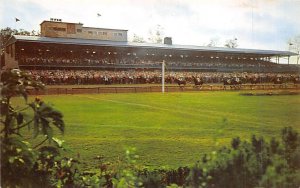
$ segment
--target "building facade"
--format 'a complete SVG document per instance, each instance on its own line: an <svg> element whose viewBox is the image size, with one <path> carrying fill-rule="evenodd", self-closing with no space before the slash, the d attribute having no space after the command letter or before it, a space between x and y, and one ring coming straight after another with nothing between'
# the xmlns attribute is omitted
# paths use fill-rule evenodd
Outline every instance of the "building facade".
<svg viewBox="0 0 300 188"><path fill-rule="evenodd" d="M45 37L66 38L73 38L101 40L120 41L127 41L127 30L117 29L98 28L90 27L83 27L83 23L73 23L57 21L44 21L40 24L41 28L41 36Z"/></svg>

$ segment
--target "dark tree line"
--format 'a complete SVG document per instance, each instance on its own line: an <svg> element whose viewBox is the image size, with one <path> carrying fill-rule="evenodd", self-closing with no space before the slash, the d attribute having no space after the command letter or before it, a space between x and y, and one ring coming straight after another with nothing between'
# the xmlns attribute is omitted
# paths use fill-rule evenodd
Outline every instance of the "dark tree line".
<svg viewBox="0 0 300 188"><path fill-rule="evenodd" d="M23 29L18 29L20 30L9 28L11 27L8 27L1 29L0 34L0 45L1 49L3 49L6 43L12 35L18 35L35 36L40 36L40 32L38 31L33 30L30 32L31 31L27 31Z"/></svg>

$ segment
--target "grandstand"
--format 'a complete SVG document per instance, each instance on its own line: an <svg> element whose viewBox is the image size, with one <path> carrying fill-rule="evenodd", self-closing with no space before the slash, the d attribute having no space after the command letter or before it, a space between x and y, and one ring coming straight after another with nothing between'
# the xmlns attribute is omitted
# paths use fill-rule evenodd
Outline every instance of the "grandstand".
<svg viewBox="0 0 300 188"><path fill-rule="evenodd" d="M80 71L96 71L96 74L104 79L107 73L104 71L118 72L130 78L130 73L134 72L152 74L151 71L156 72L155 77L159 77L159 72L161 68L161 62L165 62L167 71L171 72L228 73L284 73L295 74L300 72L300 67L295 65L283 64L279 61L286 58L289 63L289 57L297 54L287 51L262 50L233 48L210 47L172 44L172 38L165 38L164 44L134 43L127 41L127 30L120 30L97 28L82 27L82 24L52 21L44 21L41 25L41 36L27 36L15 35L10 38L6 45L4 62L5 62L4 68L19 68L24 70L37 71L42 71L52 70L51 74L59 70L63 73L70 70L72 75Z"/></svg>

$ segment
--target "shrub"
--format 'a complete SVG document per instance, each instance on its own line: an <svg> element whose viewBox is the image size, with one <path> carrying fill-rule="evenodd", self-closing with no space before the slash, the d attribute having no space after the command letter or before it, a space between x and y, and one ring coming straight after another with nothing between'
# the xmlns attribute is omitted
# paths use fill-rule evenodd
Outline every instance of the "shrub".
<svg viewBox="0 0 300 188"><path fill-rule="evenodd" d="M263 137L258 138L254 135L252 136L251 143L246 141L241 143L240 138L233 138L231 148L223 148L209 155L204 155L201 161L197 163L191 168L191 172L187 184L192 187L226 187L230 188L239 187L255 187L259 186L268 187L298 187L300 184L300 146L300 140L296 131L295 131L290 127L282 129L282 142L277 141L274 137L269 143L265 141Z"/></svg>
<svg viewBox="0 0 300 188"><path fill-rule="evenodd" d="M38 98L33 102L28 103L27 92L27 88L32 87L36 89L41 89L45 86L37 81L31 79L31 76L17 69L5 71L1 73L1 120L1 142L1 185L4 187L35 187L39 185L51 186L50 177L53 172L53 160L58 154L59 147L56 143L60 140L53 138L53 127L56 127L62 134L64 131L64 123L62 114ZM20 131L26 127L33 132L33 137L36 138L39 134L45 139L33 147L25 140ZM22 109L18 109L11 104L11 99L16 96L22 96L26 103L26 106ZM25 117L26 110L32 109L33 114L32 118L27 120ZM53 144L46 147L43 146L46 141Z"/></svg>

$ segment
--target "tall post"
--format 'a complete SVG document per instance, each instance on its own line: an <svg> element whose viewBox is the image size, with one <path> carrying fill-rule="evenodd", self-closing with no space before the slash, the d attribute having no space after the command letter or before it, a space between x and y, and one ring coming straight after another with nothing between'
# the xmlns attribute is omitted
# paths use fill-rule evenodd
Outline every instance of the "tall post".
<svg viewBox="0 0 300 188"><path fill-rule="evenodd" d="M165 60L163 60L162 65L162 93L166 92L165 91Z"/></svg>

